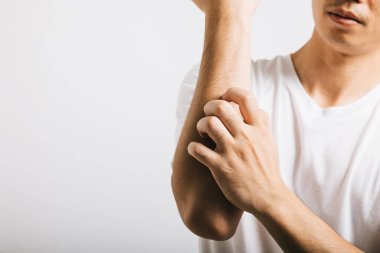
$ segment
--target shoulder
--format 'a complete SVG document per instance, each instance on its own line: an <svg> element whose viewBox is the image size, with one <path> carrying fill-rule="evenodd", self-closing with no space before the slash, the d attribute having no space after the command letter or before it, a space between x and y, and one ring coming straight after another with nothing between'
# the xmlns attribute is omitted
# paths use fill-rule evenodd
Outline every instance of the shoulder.
<svg viewBox="0 0 380 253"><path fill-rule="evenodd" d="M286 76L289 72L291 70L292 64L291 56L289 54L287 55L282 55L274 56L276 57L270 59L266 59L252 60L252 70L253 78L263 79L264 80L269 79L277 75L282 76Z"/></svg>
<svg viewBox="0 0 380 253"><path fill-rule="evenodd" d="M251 73L252 77L251 84L251 90L256 96L258 100L267 100L275 94L278 90L284 88L283 84L289 81L294 79L293 68L292 60L290 54L286 55L279 55L274 57L270 59L266 59L252 60L252 69Z"/></svg>

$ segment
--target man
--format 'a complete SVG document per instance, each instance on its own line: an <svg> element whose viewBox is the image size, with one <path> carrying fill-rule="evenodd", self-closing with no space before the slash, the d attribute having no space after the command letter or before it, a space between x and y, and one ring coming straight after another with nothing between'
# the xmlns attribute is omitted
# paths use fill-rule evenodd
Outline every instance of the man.
<svg viewBox="0 0 380 253"><path fill-rule="evenodd" d="M190 230L201 237L200 252L229 252L233 253L264 252L380 252L380 84L380 0L312 0L315 29L311 38L300 50L290 55L252 62L250 58L250 20L257 7L259 0L193 0L205 14L205 39L203 56L199 67L194 67L186 77L180 91L177 110L179 139L173 161L172 188L181 218Z"/></svg>

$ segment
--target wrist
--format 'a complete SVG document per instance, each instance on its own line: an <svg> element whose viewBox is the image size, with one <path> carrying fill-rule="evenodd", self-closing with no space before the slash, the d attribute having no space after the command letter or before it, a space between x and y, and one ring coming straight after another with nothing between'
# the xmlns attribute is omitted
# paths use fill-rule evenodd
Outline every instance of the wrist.
<svg viewBox="0 0 380 253"><path fill-rule="evenodd" d="M278 218L281 213L286 213L286 209L297 207L299 200L295 194L284 184L271 194L271 196L267 197L264 205L261 206L260 210L254 210L249 212L256 216L259 220L268 219L273 219Z"/></svg>
<svg viewBox="0 0 380 253"><path fill-rule="evenodd" d="M231 27L243 29L247 31L247 32L250 31L251 27L251 17L249 16L238 16L230 14L224 13L216 14L218 13L215 13L211 14L206 14L205 16L205 20L206 28L210 28L219 27L221 26L226 28Z"/></svg>
<svg viewBox="0 0 380 253"><path fill-rule="evenodd" d="M207 18L208 17L221 17L235 19L240 19L242 18L249 21L256 11L258 4L258 0L252 0L244 2L240 1L224 1L214 2L214 0L208 1L203 0L205 3L203 7L203 10ZM197 1L203 1L199 0Z"/></svg>
<svg viewBox="0 0 380 253"><path fill-rule="evenodd" d="M206 16L205 25L205 49L211 48L214 50L221 50L225 53L228 52L232 54L236 52L240 53L245 56L250 56L251 29L251 22L243 17L235 18L228 16ZM239 56L239 61L243 60Z"/></svg>

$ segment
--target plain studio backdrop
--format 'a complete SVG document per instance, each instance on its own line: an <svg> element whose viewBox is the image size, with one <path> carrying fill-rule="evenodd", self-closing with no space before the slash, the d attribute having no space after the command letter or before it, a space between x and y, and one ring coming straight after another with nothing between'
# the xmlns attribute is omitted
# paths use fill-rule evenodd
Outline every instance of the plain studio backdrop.
<svg viewBox="0 0 380 253"><path fill-rule="evenodd" d="M179 87L186 72L201 59L204 30L204 16L190 0L143 1L121 0L0 0L0 253L119 253L175 252L188 253L197 252L197 238L187 230L180 220L170 186L171 162L174 150L175 109ZM252 55L254 59L267 58L295 51L310 37L313 27L310 1L300 0L293 1L263 0L253 20Z"/></svg>

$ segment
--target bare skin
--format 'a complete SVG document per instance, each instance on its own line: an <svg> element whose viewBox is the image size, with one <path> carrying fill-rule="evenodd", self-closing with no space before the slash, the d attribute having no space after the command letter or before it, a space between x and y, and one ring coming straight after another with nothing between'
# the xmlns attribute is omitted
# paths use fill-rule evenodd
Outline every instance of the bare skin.
<svg viewBox="0 0 380 253"><path fill-rule="evenodd" d="M187 149L190 141L197 141L211 148L215 144L209 139L202 138L197 131L197 122L205 116L203 108L207 102L220 98L228 89L234 86L249 90L250 86L250 68L251 64L250 49L251 17L259 1L246 0L226 1L208 1L198 0L194 1L205 13L205 29L204 48L198 80L191 105L180 136L172 164L173 169L172 182L172 188L181 218L189 229L196 234L202 237L217 240L224 240L232 236L235 232L243 211L230 203L225 197L207 167L200 163L187 153ZM244 15L239 11L240 6L250 4L248 13Z"/></svg>
<svg viewBox="0 0 380 253"><path fill-rule="evenodd" d="M259 108L253 95L249 91L249 63L245 54L249 55L249 15L253 14L259 2L252 0L241 1L221 0L199 0L194 2L206 13L206 25L205 48L202 60L200 73L194 97L174 156L172 185L179 211L184 222L193 232L202 237L217 240L229 239L235 232L243 211L252 213L263 224L279 245L286 252L363 252L342 238L322 220L303 204L301 200L287 188L280 177L276 143L274 142L267 114ZM292 56L298 74L304 87L321 107L338 106L351 102L366 93L380 81L380 74L376 69L380 60L380 0L357 1L331 0L313 0L313 9L316 26L315 32L309 42ZM355 21L347 17L348 13L355 14ZM234 39L236 29L239 31L239 40ZM239 111L230 104L239 104ZM251 6L253 11L247 11L247 6ZM347 18L337 17L337 13ZM245 6L244 11L238 6Z"/></svg>
<svg viewBox="0 0 380 253"><path fill-rule="evenodd" d="M322 108L343 105L351 102L357 99L366 93L380 82L380 77L378 69L380 62L380 1L376 0L366 1L362 0L360 1L313 1L314 17L316 21L316 28L310 41L301 49L293 55L294 64L301 81L305 89ZM366 24L360 25L355 25L351 28L344 27L332 22L326 13L335 8L340 8L354 12Z"/></svg>

